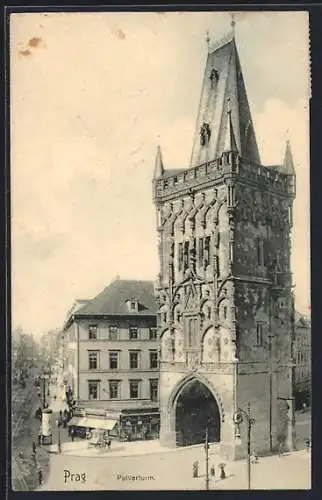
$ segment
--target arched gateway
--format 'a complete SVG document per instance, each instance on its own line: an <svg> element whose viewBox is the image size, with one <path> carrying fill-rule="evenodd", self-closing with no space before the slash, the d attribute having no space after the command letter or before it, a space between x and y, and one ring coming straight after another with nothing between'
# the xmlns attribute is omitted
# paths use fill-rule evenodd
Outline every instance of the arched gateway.
<svg viewBox="0 0 322 500"><path fill-rule="evenodd" d="M175 421L176 442L177 446L186 446L201 443L205 441L207 427L208 429L208 436L209 442L220 442L220 414L217 402L208 387L196 378L186 383L178 393L174 401Z"/></svg>

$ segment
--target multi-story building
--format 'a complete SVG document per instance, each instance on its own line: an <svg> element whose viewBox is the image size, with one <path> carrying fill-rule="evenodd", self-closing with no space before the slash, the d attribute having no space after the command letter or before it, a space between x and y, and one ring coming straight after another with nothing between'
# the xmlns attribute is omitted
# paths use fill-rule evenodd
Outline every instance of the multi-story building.
<svg viewBox="0 0 322 500"><path fill-rule="evenodd" d="M72 309L64 328L65 360L65 376L70 387L71 396L76 402L77 406L84 409L120 413L120 428L134 438L140 438L147 433L154 436L158 435L159 425L158 390L158 349L156 331L156 307L153 283L148 281L133 281L117 279L108 286L97 296L80 307Z"/></svg>
<svg viewBox="0 0 322 500"><path fill-rule="evenodd" d="M306 405L310 404L311 398L311 324L309 319L304 316L297 313L295 317L295 323L294 328L295 332L294 339L294 357L295 365L293 385L294 384L293 389L296 407L299 408L305 403Z"/></svg>
<svg viewBox="0 0 322 500"><path fill-rule="evenodd" d="M233 32L209 48L200 100L190 166L181 170L165 169L160 147L157 152L153 184L159 242L160 272L157 285L158 323L161 350L160 363L160 406L161 418L160 441L168 446L185 445L204 442L207 427L210 441L220 443L221 456L231 459L246 455L247 447L247 431L246 416L237 430L236 413L239 408L249 413L257 420L251 431L251 446L258 453L272 450L281 445L291 448L294 436L294 419L292 389L292 335L291 320L293 308L290 257L293 201L295 197L295 175L290 145L286 145L285 159L278 165L265 166L261 163L243 76ZM241 443L235 439L241 433Z"/></svg>

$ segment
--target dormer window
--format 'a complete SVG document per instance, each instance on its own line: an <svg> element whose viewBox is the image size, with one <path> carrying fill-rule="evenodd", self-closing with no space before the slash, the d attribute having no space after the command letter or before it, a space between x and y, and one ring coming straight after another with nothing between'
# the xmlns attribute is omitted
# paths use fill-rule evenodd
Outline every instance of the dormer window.
<svg viewBox="0 0 322 500"><path fill-rule="evenodd" d="M212 89L217 81L218 81L219 77L219 71L217 69L213 68L212 69L210 73L209 77L211 81L211 83Z"/></svg>
<svg viewBox="0 0 322 500"><path fill-rule="evenodd" d="M127 300L127 304L129 312L138 312L138 304L137 300L131 298Z"/></svg>

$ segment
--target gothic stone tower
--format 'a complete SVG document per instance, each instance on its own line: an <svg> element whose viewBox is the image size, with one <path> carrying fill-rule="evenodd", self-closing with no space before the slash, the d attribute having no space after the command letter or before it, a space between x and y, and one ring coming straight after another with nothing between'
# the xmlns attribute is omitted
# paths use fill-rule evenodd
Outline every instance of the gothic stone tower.
<svg viewBox="0 0 322 500"><path fill-rule="evenodd" d="M209 49L201 95L190 167L182 170L166 170L158 147L153 184L159 242L160 270L156 287L158 306L158 328L160 340L160 378L161 442L167 446L186 445L203 442L207 426L210 441L219 442L222 457L233 459L246 455L246 424L240 424L241 444L237 445L235 435L234 412L239 408L246 410L249 403L256 422L252 430L252 448L258 453L273 450L279 445L292 446L293 413L292 396L292 279L290 270L292 207L295 196L295 175L290 145L287 144L284 162L276 166L263 166L260 161L253 124L235 41L233 33Z"/></svg>

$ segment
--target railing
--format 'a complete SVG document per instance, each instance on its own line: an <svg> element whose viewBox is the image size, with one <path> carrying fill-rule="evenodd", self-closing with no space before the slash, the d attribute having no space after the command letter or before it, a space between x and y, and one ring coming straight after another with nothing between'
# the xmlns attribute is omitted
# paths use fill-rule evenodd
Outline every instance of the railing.
<svg viewBox="0 0 322 500"><path fill-rule="evenodd" d="M291 177L278 171L278 167L263 166L253 162L241 159L237 153L224 153L222 157L182 171L165 178L158 179L155 183L155 195L156 197L168 194L175 188L176 190L181 183L183 187L191 187L203 180L214 179L219 178L225 174L229 174L233 173L237 174L242 178L246 178L278 190L284 193L293 194L294 190L293 185L293 181Z"/></svg>

